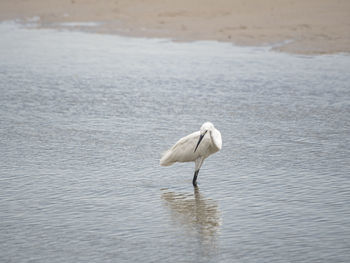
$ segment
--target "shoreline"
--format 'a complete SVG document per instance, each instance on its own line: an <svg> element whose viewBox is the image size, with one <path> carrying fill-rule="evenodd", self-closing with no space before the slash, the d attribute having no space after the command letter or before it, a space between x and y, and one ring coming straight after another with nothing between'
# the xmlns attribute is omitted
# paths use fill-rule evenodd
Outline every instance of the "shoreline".
<svg viewBox="0 0 350 263"><path fill-rule="evenodd" d="M137 0L37 0L14 0L10 1L0 0L0 21L13 20L18 19L23 22L29 22L34 18L38 18L35 22L39 28L67 28L99 33L116 34L124 36L154 38L167 38L177 41L184 41L211 40L222 42L229 42L239 46L273 46L273 50L290 53L315 55L319 54L350 53L350 1L344 0L335 1L329 0L311 0L307 1L295 0L262 0L258 2L251 0L185 0L172 1L152 0L145 1ZM93 26L79 26L79 23L92 23L97 23ZM70 27L64 26L65 22Z"/></svg>

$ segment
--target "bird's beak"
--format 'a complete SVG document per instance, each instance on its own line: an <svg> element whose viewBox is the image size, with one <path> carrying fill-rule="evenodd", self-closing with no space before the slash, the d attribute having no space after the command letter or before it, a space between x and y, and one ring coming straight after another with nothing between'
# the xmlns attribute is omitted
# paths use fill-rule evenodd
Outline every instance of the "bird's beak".
<svg viewBox="0 0 350 263"><path fill-rule="evenodd" d="M206 132L202 135L200 135L200 137L194 151L195 153L200 143L205 135L207 131L204 131Z"/></svg>

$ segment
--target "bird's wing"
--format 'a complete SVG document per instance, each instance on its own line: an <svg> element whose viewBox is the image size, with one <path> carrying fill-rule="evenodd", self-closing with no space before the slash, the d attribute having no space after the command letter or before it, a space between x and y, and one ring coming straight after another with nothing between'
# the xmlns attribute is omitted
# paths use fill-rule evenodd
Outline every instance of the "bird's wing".
<svg viewBox="0 0 350 263"><path fill-rule="evenodd" d="M160 165L167 166L172 164L175 162L186 162L193 161L198 157L198 153L196 152L195 154L194 150L199 139L200 133L201 132L197 131L182 138L171 148L164 154L160 161Z"/></svg>

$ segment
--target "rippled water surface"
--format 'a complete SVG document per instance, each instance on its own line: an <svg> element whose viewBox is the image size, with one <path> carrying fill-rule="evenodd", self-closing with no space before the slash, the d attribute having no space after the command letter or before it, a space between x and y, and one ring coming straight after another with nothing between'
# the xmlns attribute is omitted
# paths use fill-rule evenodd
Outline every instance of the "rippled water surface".
<svg viewBox="0 0 350 263"><path fill-rule="evenodd" d="M175 43L165 40L130 39L113 36L64 31L26 29L10 23L0 24L0 230L1 262L348 262L350 255L350 61L349 55L299 56L271 52L266 48L240 48L213 42ZM168 167L159 167L159 155L181 137L199 129L203 121L212 121L223 135L223 149L206 160L199 174L199 188L194 190L191 183L194 167L192 163L178 164Z"/></svg>

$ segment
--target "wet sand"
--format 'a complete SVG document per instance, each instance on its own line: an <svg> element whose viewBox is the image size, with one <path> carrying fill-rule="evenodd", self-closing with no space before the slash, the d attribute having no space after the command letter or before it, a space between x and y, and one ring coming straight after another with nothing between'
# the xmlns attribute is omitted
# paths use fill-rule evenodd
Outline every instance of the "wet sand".
<svg viewBox="0 0 350 263"><path fill-rule="evenodd" d="M344 0L310 0L306 1L296 0L191 0L151 0L145 1L137 0L14 0L9 1L0 0L0 21L18 19L23 22L30 21L33 17L37 17L38 27L53 28L69 27L73 29L140 37L160 37L170 38L178 41L213 40L231 42L237 45L249 45L253 46L268 45L273 45L275 50L292 53L309 54L325 54L341 52L350 52L350 1ZM96 26L85 26L80 22L97 22Z"/></svg>

